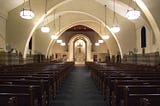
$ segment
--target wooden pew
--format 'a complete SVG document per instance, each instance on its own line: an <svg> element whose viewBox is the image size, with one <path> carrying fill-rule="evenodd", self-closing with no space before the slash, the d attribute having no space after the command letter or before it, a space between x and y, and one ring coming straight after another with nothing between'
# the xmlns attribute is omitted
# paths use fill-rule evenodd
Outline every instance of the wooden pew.
<svg viewBox="0 0 160 106"><path fill-rule="evenodd" d="M150 94L159 94L160 92L160 85L118 85L114 91L112 93L112 106L120 106L117 104L120 104L124 106L128 106L132 105L133 106L138 106L136 105L140 103L138 102L141 97L138 97L138 95L137 96L133 97L135 96L131 94L140 94L139 95L142 94L140 95L147 94L145 95ZM134 98L134 103L132 103L133 99Z"/></svg>
<svg viewBox="0 0 160 106"><path fill-rule="evenodd" d="M144 86L151 86L154 88L152 88L153 90L156 89L156 88L152 86L159 86L160 78L160 72L156 70L155 67L143 66L139 66L133 65L135 66L129 65L112 65L106 66L108 65L102 66L93 64L91 65L89 64L92 70L91 75L92 78L95 82L97 86L102 92L102 94L106 96L107 100L112 94L112 100L111 98L112 104L114 106L116 106L116 102L117 100L115 99L118 94L113 94L116 93L112 91L114 91L114 86L121 86L119 85L125 86L129 85L130 86L134 86L136 85L138 90L139 89L142 88L137 86L139 86L143 85ZM128 92L130 93L126 96L123 96L123 90L122 88L120 95L122 92L122 98L128 97L131 98L140 98L139 95L143 95L142 92L136 92L138 91L132 92ZM157 100L157 96L153 96L157 94L158 96L158 92L150 92L146 91L144 95L149 95L148 98L150 97L150 98L152 101ZM126 103L125 99L121 99L123 100L118 100L121 105ZM152 98L151 96L156 99L152 99L154 100L151 99ZM140 104L138 105L133 105L136 106L140 106ZM144 94L144 92L146 90L142 90ZM115 83L115 81L117 82L119 83ZM119 105L117 104L117 106L121 106ZM139 102L139 99L135 99L138 100ZM133 89L132 87L131 91ZM153 67L154 69L152 69ZM152 91L151 89L150 91ZM124 105L126 106L128 105ZM130 106L129 104L128 106Z"/></svg>
<svg viewBox="0 0 160 106"><path fill-rule="evenodd" d="M39 91L40 87L41 86L35 85L31 85L33 86L27 85L11 85L1 84L0 87L0 93L2 98L6 96L6 97L10 97L8 96L12 97L13 96L17 98L21 98L17 96L19 95L20 96L24 96L24 98L23 98L25 103L30 104L27 106L38 106L39 103L41 106L44 106L41 104L46 104L41 102L43 101L42 99L44 98L38 98L40 97L44 97L45 95L41 93L43 92ZM1 101L0 104L3 103L1 104L5 104L5 102ZM21 105L18 106L22 106L23 101L21 104L21 101L19 101ZM28 101L25 101L26 100Z"/></svg>
<svg viewBox="0 0 160 106"><path fill-rule="evenodd" d="M14 84L15 85L10 88L14 88L14 86L22 85L24 84L27 86L31 86L29 85L36 86L41 86L40 81L43 80L44 82L44 88L47 95L50 95L46 98L50 98L47 100L49 101L54 98L57 92L60 88L61 87L64 80L67 75L73 66L74 65L73 62L68 63L55 65L51 64L36 64L32 65L32 64L27 65L13 66L6 66L0 73L0 85L6 85L8 84L10 86ZM43 102L46 102L46 100L41 99L42 101L41 105L47 105ZM19 92L17 93L18 92L13 92L12 94L14 93L14 95L19 94ZM8 90L8 93L6 90L6 94L8 95L11 94ZM23 93L25 94L25 92L24 92L20 94L24 95L23 94ZM4 97L4 94L0 95L2 96L3 95ZM29 95L28 92L26 94ZM41 97L40 94L39 96Z"/></svg>

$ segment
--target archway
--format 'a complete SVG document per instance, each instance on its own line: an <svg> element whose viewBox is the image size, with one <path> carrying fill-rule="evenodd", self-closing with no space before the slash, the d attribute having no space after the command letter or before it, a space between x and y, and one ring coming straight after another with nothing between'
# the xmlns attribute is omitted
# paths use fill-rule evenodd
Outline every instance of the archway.
<svg viewBox="0 0 160 106"><path fill-rule="evenodd" d="M91 56L92 58L91 53L91 48L92 44L89 38L86 36L82 34L77 34L73 36L70 40L68 44L69 50L69 61L73 61L77 64L84 64L86 60L87 61L92 61Z"/></svg>
<svg viewBox="0 0 160 106"><path fill-rule="evenodd" d="M73 52L75 64L84 64L86 59L86 50L87 52L86 44L85 40L82 38L77 38L74 43L73 46Z"/></svg>

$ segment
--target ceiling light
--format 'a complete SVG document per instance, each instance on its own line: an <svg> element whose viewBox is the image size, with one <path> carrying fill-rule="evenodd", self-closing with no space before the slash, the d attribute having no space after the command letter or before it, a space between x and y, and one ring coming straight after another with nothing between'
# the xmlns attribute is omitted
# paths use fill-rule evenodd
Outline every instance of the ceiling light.
<svg viewBox="0 0 160 106"><path fill-rule="evenodd" d="M52 36L51 34L51 39L54 40L58 39L57 38L57 36L53 34Z"/></svg>
<svg viewBox="0 0 160 106"><path fill-rule="evenodd" d="M33 12L31 10L23 9L20 13L21 18L25 19L29 19L28 20L33 18L35 16Z"/></svg>
<svg viewBox="0 0 160 106"><path fill-rule="evenodd" d="M105 35L101 37L105 40L106 40L110 38L110 36L109 35Z"/></svg>
<svg viewBox="0 0 160 106"><path fill-rule="evenodd" d="M58 37L54 34L52 34L51 37L52 40L56 40ZM54 10L54 16L53 27L54 31L56 29L55 26L55 12Z"/></svg>
<svg viewBox="0 0 160 106"><path fill-rule="evenodd" d="M62 42L62 40L56 40L58 41L56 42L61 44Z"/></svg>
<svg viewBox="0 0 160 106"><path fill-rule="evenodd" d="M107 34L106 29L104 29L105 31L105 35L104 35L101 37L105 40L109 39L109 35ZM107 24L106 17L107 7L106 9L107 5L105 5L105 27L103 28L106 28Z"/></svg>
<svg viewBox="0 0 160 106"><path fill-rule="evenodd" d="M101 40L98 40L98 43L103 43L105 41Z"/></svg>
<svg viewBox="0 0 160 106"><path fill-rule="evenodd" d="M62 46L63 46L67 45L64 43L59 44Z"/></svg>
<svg viewBox="0 0 160 106"><path fill-rule="evenodd" d="M114 11L113 22L113 26L110 27L112 28L110 28L112 32L116 33L120 31L120 26L118 24L118 20L116 16L115 9L116 11L115 6L115 0L114 1Z"/></svg>
<svg viewBox="0 0 160 106"><path fill-rule="evenodd" d="M99 46L100 44L99 43L95 43L95 46Z"/></svg>
<svg viewBox="0 0 160 106"><path fill-rule="evenodd" d="M46 26L42 26L41 29L42 32L47 33L50 31L50 28Z"/></svg>
<svg viewBox="0 0 160 106"><path fill-rule="evenodd" d="M50 28L46 26L44 25L46 25L45 22L46 21L48 20L46 20L47 12L47 3L48 5L47 1L48 0L46 0L45 5L45 16L43 22L45 23L43 24L44 26L41 27L41 31L45 33L46 33L50 32ZM47 23L47 22L46 22L46 23Z"/></svg>
<svg viewBox="0 0 160 106"><path fill-rule="evenodd" d="M114 25L110 28L112 32L116 33L120 31L120 27L118 25Z"/></svg>
<svg viewBox="0 0 160 106"><path fill-rule="evenodd" d="M29 1L29 9L25 9L24 7L20 13L21 18L25 19L29 19L27 20L34 18L35 14L34 13L31 9L31 7L30 0ZM25 0L24 0L24 4L22 5L25 5Z"/></svg>
<svg viewBox="0 0 160 106"><path fill-rule="evenodd" d="M140 16L140 11L136 10L128 10L126 16L129 20L135 20L139 18Z"/></svg>

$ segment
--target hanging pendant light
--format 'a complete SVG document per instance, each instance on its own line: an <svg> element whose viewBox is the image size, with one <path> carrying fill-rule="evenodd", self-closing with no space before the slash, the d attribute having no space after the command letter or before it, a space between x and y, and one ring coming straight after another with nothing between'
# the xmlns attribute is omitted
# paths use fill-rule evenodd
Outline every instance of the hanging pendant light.
<svg viewBox="0 0 160 106"><path fill-rule="evenodd" d="M131 20L135 20L139 18L140 16L140 11L133 9L128 9L126 15L127 19ZM129 6L130 4L130 0L129 1Z"/></svg>
<svg viewBox="0 0 160 106"><path fill-rule="evenodd" d="M114 1L114 11L113 22L114 26L113 24L110 29L111 29L112 32L116 33L120 31L120 25L119 27L118 22L115 11L115 0Z"/></svg>
<svg viewBox="0 0 160 106"><path fill-rule="evenodd" d="M42 32L47 33L50 31L50 28L46 26L42 26L41 29Z"/></svg>
<svg viewBox="0 0 160 106"><path fill-rule="evenodd" d="M102 37L105 41L106 40L110 38L110 36L106 34L107 35L103 35Z"/></svg>
<svg viewBox="0 0 160 106"><path fill-rule="evenodd" d="M59 45L63 46L67 45L63 42Z"/></svg>
<svg viewBox="0 0 160 106"><path fill-rule="evenodd" d="M56 35L52 34L51 37L52 40L56 40L58 37Z"/></svg>
<svg viewBox="0 0 160 106"><path fill-rule="evenodd" d="M105 34L101 37L105 40L106 40L110 38L111 37L107 34L106 33L106 29L103 30L105 30ZM105 29L107 24L106 17L106 11L107 13L106 8L107 6L105 4L105 27L104 27ZM101 27L100 26L100 28L101 28Z"/></svg>
<svg viewBox="0 0 160 106"><path fill-rule="evenodd" d="M25 9L24 7L20 13L20 17L24 19L29 19L27 20L34 18L35 14L34 13L31 9L31 7L30 0L29 1L29 9ZM24 6L25 4L25 0L24 1Z"/></svg>
<svg viewBox="0 0 160 106"><path fill-rule="evenodd" d="M47 12L47 0L46 0L45 11L44 26L41 27L41 31L45 33L46 33L50 32L50 28L49 27L45 25L45 21L48 21L46 20Z"/></svg>
<svg viewBox="0 0 160 106"><path fill-rule="evenodd" d="M105 42L102 40L98 40L98 44L99 42L100 44Z"/></svg>
<svg viewBox="0 0 160 106"><path fill-rule="evenodd" d="M54 34L52 34L51 37L52 40L56 40L58 37ZM56 30L55 23L55 10L54 13L54 22L53 26L54 32Z"/></svg>
<svg viewBox="0 0 160 106"><path fill-rule="evenodd" d="M118 25L115 25L111 26L111 31L115 33L118 33L120 30L120 26Z"/></svg>
<svg viewBox="0 0 160 106"><path fill-rule="evenodd" d="M95 44L95 46L99 46L100 45L97 41Z"/></svg>
<svg viewBox="0 0 160 106"><path fill-rule="evenodd" d="M135 20L139 18L140 16L140 11L136 10L128 10L127 14L126 15L127 19L131 20Z"/></svg>
<svg viewBox="0 0 160 106"><path fill-rule="evenodd" d="M58 41L57 39L57 43L61 44L63 41L59 39Z"/></svg>

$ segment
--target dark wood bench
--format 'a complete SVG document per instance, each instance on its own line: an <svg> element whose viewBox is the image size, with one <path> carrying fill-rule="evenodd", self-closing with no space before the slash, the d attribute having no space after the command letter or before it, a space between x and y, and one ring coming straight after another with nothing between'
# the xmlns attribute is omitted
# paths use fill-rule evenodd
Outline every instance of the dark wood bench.
<svg viewBox="0 0 160 106"><path fill-rule="evenodd" d="M160 85L117 85L116 89L112 92L112 97L111 101L113 102L111 102L113 106L118 106L118 104L123 104L124 101L124 106L129 106L131 105L127 103L130 103L129 99L128 99L131 93L132 94L159 94L160 92ZM136 97L139 99L141 98Z"/></svg>
<svg viewBox="0 0 160 106"><path fill-rule="evenodd" d="M11 98L13 94L16 95L30 95L30 92L27 91L19 88L18 86L24 86L25 83L25 86L39 86L39 88L37 88L35 92L39 92L43 90L42 89L40 89L44 87L43 93L41 92L42 95L38 95L38 103L42 102L41 103L42 106L46 105L46 100L47 102L49 101L55 97L56 93L60 88L61 87L64 80L67 75L73 67L73 62L68 62L70 63L60 64L54 64L56 65L50 64L45 64L47 63L41 64L33 64L14 66L16 65L11 66L7 66L1 67L2 71L0 73L0 88L3 91L4 85L8 87L4 89L9 89L3 92L0 91L2 93L3 93L1 96L4 96L4 93L5 93L7 98L8 97ZM44 99L42 98L45 93L44 92L46 92L46 97L47 95L49 96ZM9 90L11 89L19 89L19 91ZM41 81L45 82L42 84ZM49 98L47 101L46 98ZM11 95L10 96L7 96L7 95ZM43 87L41 86L43 85ZM11 86L9 87L7 86ZM14 96L13 98L15 98ZM32 100L34 100L33 98ZM20 92L21 91L23 92ZM39 99L40 98L42 99Z"/></svg>
<svg viewBox="0 0 160 106"><path fill-rule="evenodd" d="M4 95L5 98L5 96L9 97L9 94L13 94L18 95L15 97L19 98L21 98L17 96L20 94L23 94L19 96L23 96L25 97L26 94L26 97L28 98L24 98L24 100L26 99L27 101L25 102L28 102L29 99L31 101L27 104L30 104L30 106L37 106L38 104L42 106L46 100L45 95L46 94L39 89L41 89L40 86L36 85L16 85L8 84L10 85L4 84L0 84L0 91L2 99ZM2 103L3 105L3 101L1 101L0 104ZM25 95L23 95L24 93ZM11 96L12 98L12 95Z"/></svg>

